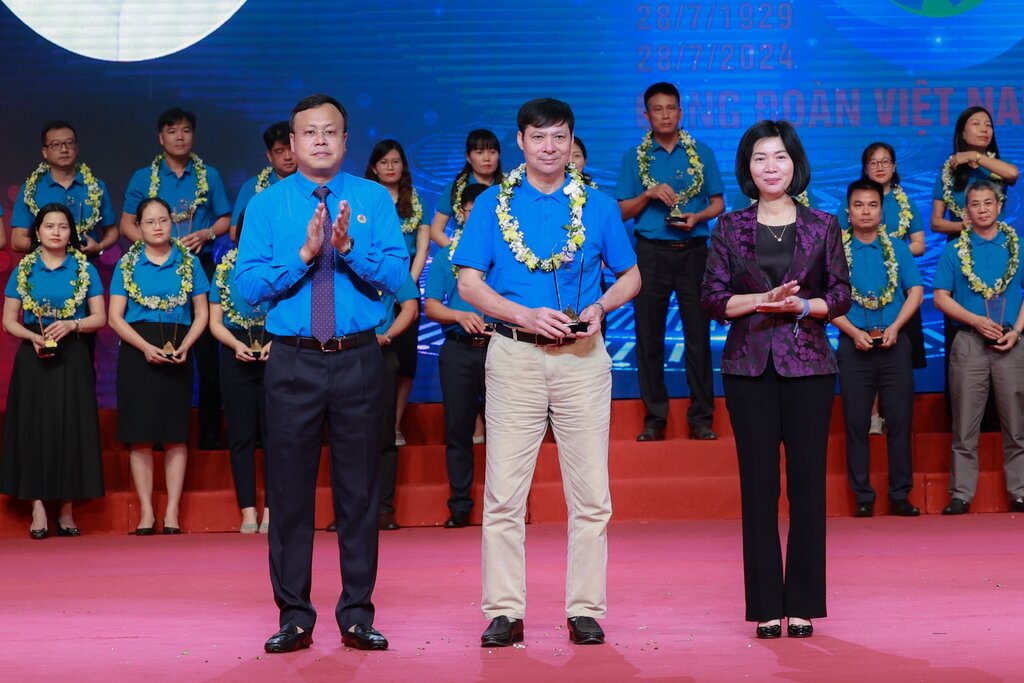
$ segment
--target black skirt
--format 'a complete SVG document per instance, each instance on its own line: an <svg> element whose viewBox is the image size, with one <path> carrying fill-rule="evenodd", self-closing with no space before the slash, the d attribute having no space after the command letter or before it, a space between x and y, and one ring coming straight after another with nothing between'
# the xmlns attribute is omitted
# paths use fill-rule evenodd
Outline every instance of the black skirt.
<svg viewBox="0 0 1024 683"><path fill-rule="evenodd" d="M191 350L182 364L152 364L146 361L144 354L133 346L122 340L119 348L116 385L117 391L118 439L124 443L185 443L188 439L190 416L192 404L193 364ZM164 324L141 322L130 326L147 341L159 347L168 341L180 342L188 332L189 326Z"/></svg>
<svg viewBox="0 0 1024 683"><path fill-rule="evenodd" d="M17 350L9 386L2 454L0 458L0 492L25 500L77 500L104 496L102 456L94 373L88 347L78 335L70 335L61 340L56 355L45 360L38 357L31 342L24 341Z"/></svg>

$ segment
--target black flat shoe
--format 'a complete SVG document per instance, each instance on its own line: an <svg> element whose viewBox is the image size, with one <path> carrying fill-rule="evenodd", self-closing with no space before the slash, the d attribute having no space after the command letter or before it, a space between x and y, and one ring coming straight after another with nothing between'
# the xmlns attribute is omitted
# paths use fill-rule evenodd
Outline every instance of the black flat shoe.
<svg viewBox="0 0 1024 683"><path fill-rule="evenodd" d="M162 535L179 535L182 533L180 528L176 527L164 526L162 530Z"/></svg>
<svg viewBox="0 0 1024 683"><path fill-rule="evenodd" d="M444 528L463 528L469 525L468 516L453 515L443 524Z"/></svg>
<svg viewBox="0 0 1024 683"><path fill-rule="evenodd" d="M378 526L379 530L389 531L401 529L395 518L394 513L387 510L379 510L378 519Z"/></svg>
<svg viewBox="0 0 1024 683"><path fill-rule="evenodd" d="M580 616L567 619L570 641L576 644L584 645L589 644L603 644L605 641L605 635L598 623L594 618L585 616Z"/></svg>
<svg viewBox="0 0 1024 683"><path fill-rule="evenodd" d="M505 616L500 616L493 619L488 627L481 636L481 647L506 647L522 641L524 637L524 620L516 619L511 620Z"/></svg>
<svg viewBox="0 0 1024 683"><path fill-rule="evenodd" d="M797 625L789 622L787 629L788 636L795 638L805 638L813 636L813 625L809 623L804 625Z"/></svg>
<svg viewBox="0 0 1024 683"><path fill-rule="evenodd" d="M149 527L139 527L130 534L140 536L150 536L155 535L155 529L154 525Z"/></svg>
<svg viewBox="0 0 1024 683"><path fill-rule="evenodd" d="M756 637L759 639L776 639L781 637L782 633L781 624L775 624L773 625L758 625L756 628Z"/></svg>
<svg viewBox="0 0 1024 683"><path fill-rule="evenodd" d="M381 633L369 625L361 624L357 624L352 631L346 630L342 632L342 641L345 646L355 648L361 650L386 650L388 647L388 641Z"/></svg>
<svg viewBox="0 0 1024 683"><path fill-rule="evenodd" d="M645 428L636 438L636 442L661 441L665 439L664 430L658 430L651 428Z"/></svg>
<svg viewBox="0 0 1024 683"><path fill-rule="evenodd" d="M901 499L890 499L890 511L892 515L911 517L915 517L920 515L920 509L910 503L908 499L905 498Z"/></svg>
<svg viewBox="0 0 1024 683"><path fill-rule="evenodd" d="M43 528L41 529L30 529L30 537L34 540L42 540L48 537L48 528Z"/></svg>
<svg viewBox="0 0 1024 683"><path fill-rule="evenodd" d="M1009 503L1009 507L1011 512L1024 512L1024 497L1021 498L1011 499Z"/></svg>
<svg viewBox="0 0 1024 683"><path fill-rule="evenodd" d="M945 515L960 515L969 512L970 503L958 498L952 498L947 506L943 509L942 514Z"/></svg>
<svg viewBox="0 0 1024 683"><path fill-rule="evenodd" d="M312 632L307 630L300 633L294 625L288 624L283 627L266 641L264 647L266 653L283 653L295 651L301 649L309 648L312 643Z"/></svg>
<svg viewBox="0 0 1024 683"><path fill-rule="evenodd" d="M717 440L718 436L709 426L698 426L696 427L691 427L689 433L689 438L692 440Z"/></svg>
<svg viewBox="0 0 1024 683"><path fill-rule="evenodd" d="M854 518L869 518L873 516L874 504L873 502L868 502L864 503L859 503L853 514Z"/></svg>
<svg viewBox="0 0 1024 683"><path fill-rule="evenodd" d="M81 534L80 529L76 527L63 527L62 525L58 525L57 536L62 537L79 537Z"/></svg>

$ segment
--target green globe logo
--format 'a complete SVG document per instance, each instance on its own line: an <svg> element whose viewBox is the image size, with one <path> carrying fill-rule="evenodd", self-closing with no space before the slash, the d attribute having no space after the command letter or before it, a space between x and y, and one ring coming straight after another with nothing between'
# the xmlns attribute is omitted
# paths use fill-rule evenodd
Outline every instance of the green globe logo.
<svg viewBox="0 0 1024 683"><path fill-rule="evenodd" d="M969 12L979 6L983 0L918 0L914 2L909 1L891 0L897 6L918 15L931 18L944 18L956 16Z"/></svg>

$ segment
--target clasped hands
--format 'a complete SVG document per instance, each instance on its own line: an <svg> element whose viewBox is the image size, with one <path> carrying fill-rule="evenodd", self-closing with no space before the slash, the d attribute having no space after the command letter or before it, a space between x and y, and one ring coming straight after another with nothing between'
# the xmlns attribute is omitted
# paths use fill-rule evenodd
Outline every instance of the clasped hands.
<svg viewBox="0 0 1024 683"><path fill-rule="evenodd" d="M669 185L664 182L652 188L648 188L644 193L649 199L660 201L671 209L676 206L679 200L676 191ZM698 222L696 219L696 214L691 212L687 212L679 215L673 220L686 225L677 228L688 232L694 228Z"/></svg>
<svg viewBox="0 0 1024 683"><path fill-rule="evenodd" d="M41 334L35 334L31 340L38 356L40 351L44 346L47 340L52 340L58 342L76 329L75 321L71 320L57 320L46 327Z"/></svg>
<svg viewBox="0 0 1024 683"><path fill-rule="evenodd" d="M805 300L795 295L801 290L798 282L794 280L782 284L763 294L755 306L755 311L762 313L771 313L776 314L780 313L799 314L803 313Z"/></svg>
<svg viewBox="0 0 1024 683"><path fill-rule="evenodd" d="M1017 331L1014 328L1004 332L1002 325L986 317L978 315L972 322L972 326L979 334L988 339L995 341L990 347L1000 351L1007 351L1015 345L1019 338Z"/></svg>
<svg viewBox="0 0 1024 683"><path fill-rule="evenodd" d="M578 314L578 321L589 323L586 331L574 333L570 331L569 324L575 322L563 312L544 307L527 309L526 313L519 322L520 326L527 331L537 333L552 339L574 338L583 339L594 335L599 331L603 313L601 307L591 303Z"/></svg>
<svg viewBox="0 0 1024 683"><path fill-rule="evenodd" d="M323 244L324 237L323 222L327 212L326 206L322 201L317 207L307 226L306 237L305 241L299 252L303 262L309 264L315 259ZM334 248L340 252L346 252L349 248L352 239L348 232L351 213L351 206L347 200L341 200L334 221L330 241Z"/></svg>

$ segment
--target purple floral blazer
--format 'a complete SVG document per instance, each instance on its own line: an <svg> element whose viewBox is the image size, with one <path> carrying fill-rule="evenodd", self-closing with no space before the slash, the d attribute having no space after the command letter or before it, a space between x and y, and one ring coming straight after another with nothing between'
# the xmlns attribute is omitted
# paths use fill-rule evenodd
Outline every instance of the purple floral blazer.
<svg viewBox="0 0 1024 683"><path fill-rule="evenodd" d="M701 305L706 314L722 323L731 322L720 365L724 375L759 376L766 368L770 352L778 374L788 377L835 374L838 370L833 350L826 336L825 321L807 316L798 322L793 315L753 313L727 321L725 313L727 303L732 295L768 292L772 287L758 265L756 251L757 203L750 207L722 215L714 229L701 292ZM848 267L842 248L840 229L835 215L798 205L795 229L795 253L784 281L797 280L800 286L799 296L806 298L822 298L828 306L829 320L847 313L852 303Z"/></svg>

